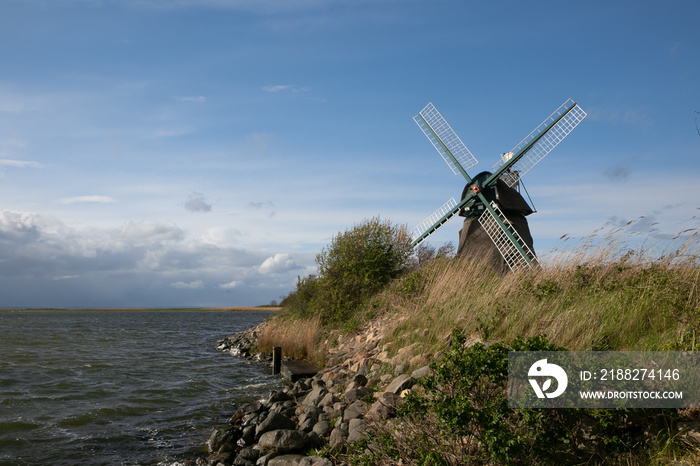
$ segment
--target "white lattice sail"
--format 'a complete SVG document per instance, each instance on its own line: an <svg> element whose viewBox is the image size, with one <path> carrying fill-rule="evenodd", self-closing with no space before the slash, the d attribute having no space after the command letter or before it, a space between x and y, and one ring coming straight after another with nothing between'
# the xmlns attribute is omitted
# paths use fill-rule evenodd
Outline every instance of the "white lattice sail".
<svg viewBox="0 0 700 466"><path fill-rule="evenodd" d="M527 257L518 249L513 241L506 233L499 223L494 215L489 209L485 209L479 218L479 223L489 236L508 266L513 271L532 268L532 264L538 263L532 250L527 245L511 223L505 216L495 202L491 202L491 206L507 229L510 234L514 237L518 244L525 253Z"/></svg>
<svg viewBox="0 0 700 466"><path fill-rule="evenodd" d="M587 115L572 99L569 99L563 104L515 147L508 154L517 154L543 132L551 124L562 115L565 115L553 126L515 163L511 169L500 176L510 187L514 187L520 178L528 172L564 139ZM492 168L494 172L508 161L508 157L503 157L501 161Z"/></svg>
<svg viewBox="0 0 700 466"><path fill-rule="evenodd" d="M478 163L478 162L454 131L433 105L430 102L419 114L414 117L415 121L451 169L456 175L461 173L447 153L448 150L465 171Z"/></svg>
<svg viewBox="0 0 700 466"><path fill-rule="evenodd" d="M442 206L422 222L412 229L410 233L413 240L415 241L429 229L435 225L435 230L454 216L459 210L455 208L458 204L454 198L451 198ZM441 224L437 224L444 216L447 216ZM420 243L415 243L414 246L418 244Z"/></svg>

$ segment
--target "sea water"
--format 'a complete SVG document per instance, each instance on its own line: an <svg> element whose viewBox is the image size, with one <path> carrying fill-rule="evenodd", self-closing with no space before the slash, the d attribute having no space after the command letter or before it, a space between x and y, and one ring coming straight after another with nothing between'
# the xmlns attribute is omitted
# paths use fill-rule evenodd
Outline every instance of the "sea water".
<svg viewBox="0 0 700 466"><path fill-rule="evenodd" d="M199 456L212 427L227 420L242 403L257 399L283 386L279 377L270 375L270 367L264 364L236 358L215 349L217 340L262 322L270 313L262 312L150 311L0 311L0 464L101 465L172 464Z"/></svg>

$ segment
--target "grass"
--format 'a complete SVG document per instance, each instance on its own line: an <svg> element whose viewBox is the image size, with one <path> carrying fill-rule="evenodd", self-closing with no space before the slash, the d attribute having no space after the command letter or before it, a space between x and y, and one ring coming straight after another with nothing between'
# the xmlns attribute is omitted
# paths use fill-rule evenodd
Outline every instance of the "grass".
<svg viewBox="0 0 700 466"><path fill-rule="evenodd" d="M696 230L687 230L673 238L657 239L634 234L633 223L621 228L599 231L577 243L562 237L568 248L557 250L543 259L541 267L531 271L501 275L478 263L454 258L438 257L390 282L352 317L360 323L379 317L391 323L383 342L391 357L409 346L413 349L405 355L405 363L414 356L448 352L454 329L461 330L471 339L486 341L510 341L545 334L552 343L570 350L700 350L700 239ZM273 346L282 346L286 354L298 358L307 358L322 366L327 349L319 342L332 340L328 334L339 329L321 325L320 317L302 317L284 311L268 321L259 349L270 352ZM607 464L693 464L700 458L696 450L685 445L675 429L669 426L667 438L659 438L603 461Z"/></svg>
<svg viewBox="0 0 700 466"><path fill-rule="evenodd" d="M288 356L294 359L307 359L318 365L325 365L326 349L319 343L322 330L319 316L305 319L287 314L283 314L268 320L257 342L257 350L266 353L272 353L272 347L281 346L283 357Z"/></svg>

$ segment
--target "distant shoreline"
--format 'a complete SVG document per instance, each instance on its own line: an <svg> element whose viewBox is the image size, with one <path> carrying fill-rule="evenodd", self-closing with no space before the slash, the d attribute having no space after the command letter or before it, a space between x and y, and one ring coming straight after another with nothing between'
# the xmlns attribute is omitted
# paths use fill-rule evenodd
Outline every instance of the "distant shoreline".
<svg viewBox="0 0 700 466"><path fill-rule="evenodd" d="M195 312L279 312L283 307L261 306L259 307L233 307L211 308L0 308L0 312Z"/></svg>

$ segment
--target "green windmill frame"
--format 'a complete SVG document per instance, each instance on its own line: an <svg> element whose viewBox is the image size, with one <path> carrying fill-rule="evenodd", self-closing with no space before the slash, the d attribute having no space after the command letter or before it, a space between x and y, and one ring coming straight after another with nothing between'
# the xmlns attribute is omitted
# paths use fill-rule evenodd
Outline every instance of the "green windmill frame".
<svg viewBox="0 0 700 466"><path fill-rule="evenodd" d="M468 218L478 218L479 223L489 236L510 269L514 271L524 268L531 268L537 264L536 256L523 240L499 207L495 199L486 195L494 191L497 181L501 180L512 188L518 187L519 180L560 143L587 115L573 100L568 99L534 130L510 151L502 156L502 160L493 167L493 172L486 172L474 178L470 177L466 170L479 163L431 102L413 119L415 121L456 175L461 174L465 179L469 188L459 203L452 198L435 212L411 231L414 247L419 244L458 213Z"/></svg>

